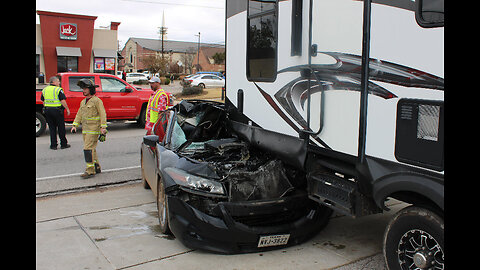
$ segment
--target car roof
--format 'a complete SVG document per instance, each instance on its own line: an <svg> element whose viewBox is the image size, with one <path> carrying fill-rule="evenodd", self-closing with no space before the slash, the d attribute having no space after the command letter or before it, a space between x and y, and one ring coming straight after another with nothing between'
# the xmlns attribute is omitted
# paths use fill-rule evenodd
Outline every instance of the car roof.
<svg viewBox="0 0 480 270"><path fill-rule="evenodd" d="M222 79L223 79L223 78L214 74L200 74L197 76L202 76L202 78L206 76L211 76L216 77Z"/></svg>

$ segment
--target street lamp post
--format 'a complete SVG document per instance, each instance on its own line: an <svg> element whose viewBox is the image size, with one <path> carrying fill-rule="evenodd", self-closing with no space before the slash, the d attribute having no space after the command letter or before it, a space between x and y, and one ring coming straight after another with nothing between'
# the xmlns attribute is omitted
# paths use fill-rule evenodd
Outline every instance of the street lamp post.
<svg viewBox="0 0 480 270"><path fill-rule="evenodd" d="M198 33L199 34L194 36L198 36L198 40L197 53L197 72L198 72L200 68L199 62L199 58L200 42L200 34L202 33L198 32Z"/></svg>

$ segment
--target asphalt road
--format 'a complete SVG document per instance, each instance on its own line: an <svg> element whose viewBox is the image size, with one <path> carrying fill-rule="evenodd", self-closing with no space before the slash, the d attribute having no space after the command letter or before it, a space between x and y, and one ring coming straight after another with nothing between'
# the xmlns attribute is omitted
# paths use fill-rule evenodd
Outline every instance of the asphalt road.
<svg viewBox="0 0 480 270"><path fill-rule="evenodd" d="M97 147L97 153L103 170L120 170L133 167L140 167L140 146L145 130L137 125L135 121L123 121L121 122L108 122L108 132L106 142L99 143ZM36 178L38 182L47 178L67 176L80 174L84 171L85 167L81 129L77 129L77 134L70 133L71 124L66 124L67 139L72 148L65 149L51 150L48 148L50 143L48 126L45 134L36 138ZM161 85L164 90L174 94L181 93L182 87L179 81L175 81L168 85ZM141 87L148 88L148 85L140 85Z"/></svg>
<svg viewBox="0 0 480 270"><path fill-rule="evenodd" d="M103 170L116 170L120 169L140 166L140 146L145 130L137 125L134 121L129 121L125 122L114 122L108 123L107 141L98 143L97 150L98 157ZM38 181L47 178L64 176L82 173L85 168L85 164L83 152L83 144L81 131L79 128L75 134L70 133L71 125L67 125L67 139L71 147L66 149L61 149L53 150L49 149L50 140L48 127L45 134L36 138L36 180Z"/></svg>

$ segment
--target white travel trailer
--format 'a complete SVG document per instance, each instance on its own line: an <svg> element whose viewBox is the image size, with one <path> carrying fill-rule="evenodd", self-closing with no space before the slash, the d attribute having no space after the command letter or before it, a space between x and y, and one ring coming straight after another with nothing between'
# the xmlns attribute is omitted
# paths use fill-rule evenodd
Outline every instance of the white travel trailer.
<svg viewBox="0 0 480 270"><path fill-rule="evenodd" d="M389 210L383 203L390 197L412 204L395 215L385 232L384 243L384 255L389 269L444 269L444 238L443 234L444 178L444 0L226 0L226 88L227 104L231 105L239 127L252 143L277 153L287 161L306 172L309 197L336 210L355 217Z"/></svg>

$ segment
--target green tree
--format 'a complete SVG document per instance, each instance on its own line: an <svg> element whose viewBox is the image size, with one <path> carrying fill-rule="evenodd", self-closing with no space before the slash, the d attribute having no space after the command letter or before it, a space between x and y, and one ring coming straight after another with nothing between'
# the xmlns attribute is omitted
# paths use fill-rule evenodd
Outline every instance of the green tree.
<svg viewBox="0 0 480 270"><path fill-rule="evenodd" d="M211 57L214 59L214 63L217 64L224 64L226 56L225 52L221 52L223 53L216 53Z"/></svg>

